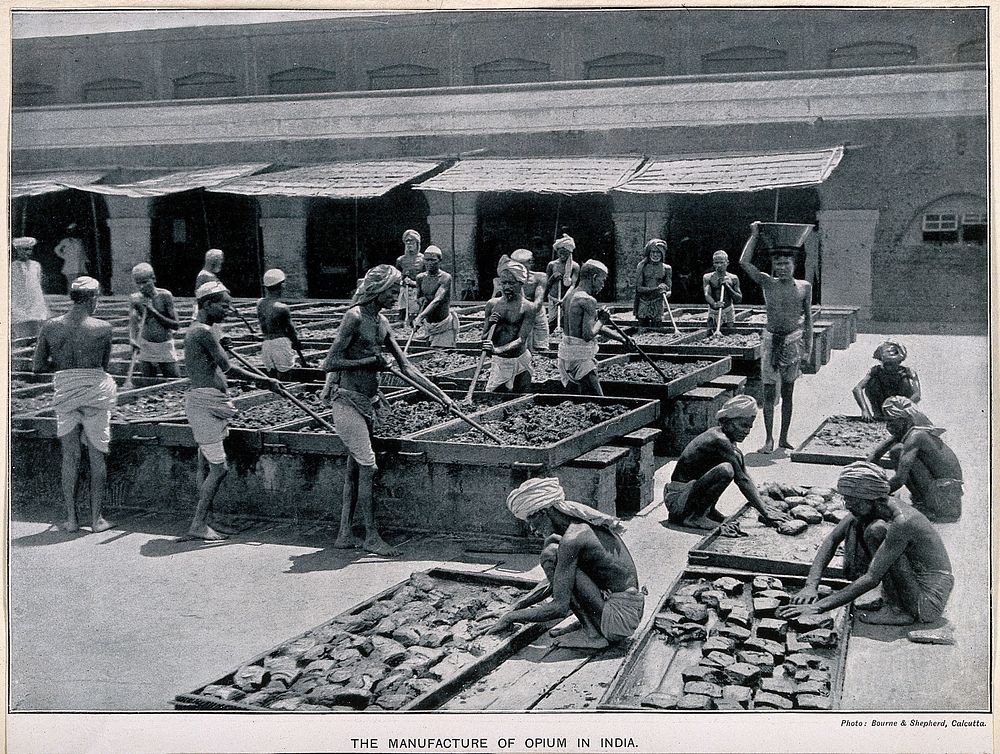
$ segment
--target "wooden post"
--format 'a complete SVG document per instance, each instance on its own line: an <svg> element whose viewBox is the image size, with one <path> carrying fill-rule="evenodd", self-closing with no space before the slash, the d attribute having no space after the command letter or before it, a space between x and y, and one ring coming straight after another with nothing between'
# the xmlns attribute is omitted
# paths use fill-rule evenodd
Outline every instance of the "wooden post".
<svg viewBox="0 0 1000 754"><path fill-rule="evenodd" d="M455 196L455 192L451 192L451 235L452 265L452 289L451 294L453 298L456 296L456 282L459 272L457 268L456 230L456 219Z"/></svg>
<svg viewBox="0 0 1000 754"><path fill-rule="evenodd" d="M103 262L101 253L100 236L96 206L96 197L94 193L88 191L90 198L91 211L94 234L94 245L93 243L95 257L97 278L100 284L100 289L104 292L103 271Z"/></svg>

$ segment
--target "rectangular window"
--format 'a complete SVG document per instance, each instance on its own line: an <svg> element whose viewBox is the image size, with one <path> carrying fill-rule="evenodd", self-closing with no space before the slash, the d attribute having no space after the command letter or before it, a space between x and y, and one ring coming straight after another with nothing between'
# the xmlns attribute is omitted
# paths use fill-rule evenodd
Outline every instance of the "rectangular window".
<svg viewBox="0 0 1000 754"><path fill-rule="evenodd" d="M172 239L174 243L187 243L187 225L185 219L174 219L172 226Z"/></svg>
<svg viewBox="0 0 1000 754"><path fill-rule="evenodd" d="M958 215L954 213L935 213L923 215L923 242L928 243L941 244L958 242L959 238L958 227Z"/></svg>
<svg viewBox="0 0 1000 754"><path fill-rule="evenodd" d="M963 243L982 245L986 243L988 226L986 213L965 213L962 217L962 226L961 230Z"/></svg>

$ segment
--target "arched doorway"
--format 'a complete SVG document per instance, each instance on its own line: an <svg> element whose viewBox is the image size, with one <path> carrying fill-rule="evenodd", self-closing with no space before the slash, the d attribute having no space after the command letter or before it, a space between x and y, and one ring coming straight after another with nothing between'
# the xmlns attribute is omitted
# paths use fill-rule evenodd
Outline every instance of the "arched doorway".
<svg viewBox="0 0 1000 754"><path fill-rule="evenodd" d="M259 226L257 200L252 197L195 190L156 198L150 202L151 228L151 261L156 270L159 284L179 295L193 296L195 278L203 265L205 252L210 248L219 248L225 252L225 263L220 277L235 297L254 297L260 295L261 257L262 240Z"/></svg>

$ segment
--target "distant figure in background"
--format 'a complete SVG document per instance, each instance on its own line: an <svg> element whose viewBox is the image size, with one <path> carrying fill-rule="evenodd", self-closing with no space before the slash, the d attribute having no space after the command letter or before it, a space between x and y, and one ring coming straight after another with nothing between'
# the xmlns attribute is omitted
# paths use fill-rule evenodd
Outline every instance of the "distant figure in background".
<svg viewBox="0 0 1000 754"><path fill-rule="evenodd" d="M67 279L67 290L71 281L78 277L89 275L90 273L87 255L87 248L80 233L77 223L70 223L65 230L65 235L54 248L54 254L63 260L62 273Z"/></svg>
<svg viewBox="0 0 1000 754"><path fill-rule="evenodd" d="M129 333L133 348L139 352L137 358L144 377L155 377L159 371L164 377L179 377L178 358L172 333L181 327L176 312L172 292L156 286L155 272L149 263L139 263L132 268L132 278L139 292L132 295L129 326Z"/></svg>
<svg viewBox="0 0 1000 754"><path fill-rule="evenodd" d="M660 324L663 318L664 308L664 299L671 294L672 280L672 268L665 263L667 247L666 241L654 238L647 242L644 251L644 258L637 264L636 292L634 300L633 312L640 325Z"/></svg>
<svg viewBox="0 0 1000 754"><path fill-rule="evenodd" d="M557 255L557 259L549 262L546 268L547 283L545 293L549 300L549 322L551 331L558 316L558 308L567 294L577 283L579 279L581 268L579 264L573 260L573 253L576 247L574 239L564 233L553 245L553 250Z"/></svg>
<svg viewBox="0 0 1000 754"><path fill-rule="evenodd" d="M408 326L412 324L412 319L419 311L417 299L417 275L424 270L424 255L420 252L421 244L421 236L416 230L408 229L403 234L404 253L397 258L395 267L402 273L403 278L397 306L405 322Z"/></svg>
<svg viewBox="0 0 1000 754"><path fill-rule="evenodd" d="M452 290L452 276L439 268L443 254L437 246L431 245L423 252L425 270L416 276L419 312L413 320L413 328L417 329L422 323L428 336L432 347L456 347L459 328L459 319L457 314L450 309Z"/></svg>
<svg viewBox="0 0 1000 754"><path fill-rule="evenodd" d="M853 395L862 412L863 418L868 421L885 418L881 408L888 397L899 396L908 398L915 403L919 403L921 396L919 380L916 372L912 368L901 366L907 355L907 350L902 344L888 339L876 349L872 357L881 363L873 366L865 376L853 389Z"/></svg>
<svg viewBox="0 0 1000 754"><path fill-rule="evenodd" d="M302 367L310 367L309 363L302 352L302 347L292 320L290 307L280 300L286 275L282 270L276 268L265 271L262 281L266 295L258 300L256 311L264 341L261 345L261 356L264 369L271 377L276 378L293 368L295 353L297 351Z"/></svg>
<svg viewBox="0 0 1000 754"><path fill-rule="evenodd" d="M60 527L67 532L79 531L75 499L82 445L88 446L91 489L91 522L93 533L102 532L113 526L101 516L106 482L106 460L110 439L110 417L116 403L117 385L107 371L112 349L112 328L110 323L94 318L100 287L98 281L89 277L79 277L71 284L69 294L72 305L68 312L45 323L38 338L33 359L33 372L54 371L52 404L62 451L62 489L68 518Z"/></svg>
<svg viewBox="0 0 1000 754"><path fill-rule="evenodd" d="M707 325L714 328L721 309L721 326L728 326L735 323L735 312L734 305L741 303L743 298L738 277L734 274L727 271L729 260L728 254L723 250L716 250L712 257L713 272L704 274L703 281L704 297L709 306L708 319Z"/></svg>
<svg viewBox="0 0 1000 754"><path fill-rule="evenodd" d="M19 237L12 240L13 256L10 272L11 332L12 338L37 337L44 321L50 317L50 311L45 301L41 283L42 277L41 265L31 258L37 240L32 237Z"/></svg>
<svg viewBox="0 0 1000 754"><path fill-rule="evenodd" d="M197 298L197 290L203 285L210 282L223 283L218 276L224 265L224 254L222 250L213 248L207 251L204 258L204 264L202 270L197 274L194 289L196 293L193 309L192 321L198 321L199 304ZM212 329L216 336L221 342L224 338L220 320L212 325Z"/></svg>
<svg viewBox="0 0 1000 754"><path fill-rule="evenodd" d="M530 250L522 248L514 251L511 256L512 261L522 264L528 272L528 278L523 287L525 298L536 307L536 312L533 330L529 338L527 347L533 354L541 350L549 350L549 337L548 316L545 304L545 291L547 279L546 274L540 271L533 272L534 255Z"/></svg>

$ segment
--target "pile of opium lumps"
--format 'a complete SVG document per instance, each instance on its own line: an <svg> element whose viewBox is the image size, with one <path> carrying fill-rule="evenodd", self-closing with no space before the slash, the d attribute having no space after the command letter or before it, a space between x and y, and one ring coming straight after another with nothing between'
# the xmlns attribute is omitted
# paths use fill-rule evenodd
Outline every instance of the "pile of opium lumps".
<svg viewBox="0 0 1000 754"><path fill-rule="evenodd" d="M747 581L725 575L712 581L700 580L683 584L668 600L668 608L654 618L654 629L667 635L668 640L676 642L701 641L701 657L699 661L682 669L680 681L658 689L641 700L642 706L669 709L743 709L784 710L793 709L830 710L832 665L827 657L816 654L816 650L827 650L837 647L838 639L832 615L802 616L788 621L775 617L778 607L789 603L792 596L777 577L753 576L751 596L746 594ZM829 587L821 586L818 594L825 596L830 593ZM682 687L681 693L670 692Z"/></svg>
<svg viewBox="0 0 1000 754"><path fill-rule="evenodd" d="M713 332L695 341L700 345L727 347L745 348L754 347L761 344L762 340L761 336L759 332L740 333L722 333L716 334Z"/></svg>
<svg viewBox="0 0 1000 754"><path fill-rule="evenodd" d="M644 361L636 361L628 363L602 366L599 371L602 381L643 382L662 383L663 378L651 365ZM656 359L656 364L667 376L668 380L678 379L701 369L711 366L712 362L708 361L683 362L679 363Z"/></svg>
<svg viewBox="0 0 1000 754"><path fill-rule="evenodd" d="M672 343L690 334L691 333L680 333L676 334L669 331L640 331L630 336L634 342L640 345L664 345Z"/></svg>
<svg viewBox="0 0 1000 754"><path fill-rule="evenodd" d="M305 340L316 340L320 341L327 340L331 341L335 338L338 328L337 326L330 326L326 327L298 327L298 334L299 338Z"/></svg>
<svg viewBox="0 0 1000 754"><path fill-rule="evenodd" d="M831 416L826 420L821 428L812 438L810 446L817 444L840 449L851 449L865 455L890 437L885 423L881 421L868 422L856 417L842 416Z"/></svg>
<svg viewBox="0 0 1000 754"><path fill-rule="evenodd" d="M185 410L185 394L190 387L190 383L182 383L175 387L139 395L129 402L118 405L112 410L112 420L121 422L142 419L154 419L158 417L171 417L183 415ZM230 382L227 386L227 393L230 398L255 392L260 392L260 388L250 383L238 382Z"/></svg>
<svg viewBox="0 0 1000 754"><path fill-rule="evenodd" d="M232 419L231 426L240 428L257 429L283 424L310 417L307 413L288 399L280 398L279 399L240 409L239 414ZM295 397L317 413L330 410L325 401L320 400L320 390L311 390L299 393Z"/></svg>
<svg viewBox="0 0 1000 754"><path fill-rule="evenodd" d="M437 351L427 358L422 358L418 361L414 360L413 365L421 372L426 375L437 375L469 368L476 368L480 354L470 353Z"/></svg>
<svg viewBox="0 0 1000 754"><path fill-rule="evenodd" d="M11 415L26 414L46 409L51 408L52 399L54 394L51 388L42 394L30 397L20 397L12 396L10 400Z"/></svg>
<svg viewBox="0 0 1000 754"><path fill-rule="evenodd" d="M381 409L378 413L379 421L374 434L380 437L399 437L417 432L456 418L452 412L437 402L427 400L412 403L396 402L389 405L388 409ZM475 411L508 400L510 396L479 393L473 395L472 402ZM463 401L460 411L469 405Z"/></svg>
<svg viewBox="0 0 1000 754"><path fill-rule="evenodd" d="M315 365L317 361L322 361L328 353L328 349L303 349L303 355ZM242 358L252 365L259 368L263 366L262 355L258 352L250 354L241 354ZM234 358L230 360L237 365L241 366L239 361Z"/></svg>
<svg viewBox="0 0 1000 754"><path fill-rule="evenodd" d="M792 516L792 520L778 525L778 533L793 536L803 533L810 525L820 524L825 521L836 524L843 520L849 514L845 507L843 497L833 489L823 487L806 485L800 486L774 482L759 484L757 489L764 502Z"/></svg>
<svg viewBox="0 0 1000 754"><path fill-rule="evenodd" d="M480 424L500 437L506 445L525 447L540 447L553 444L584 430L619 416L627 411L627 407L619 404L604 405L588 402L565 401L555 405L517 405L502 410L499 417L488 420L480 419ZM459 443L496 445L495 441L475 429L446 438L448 442Z"/></svg>
<svg viewBox="0 0 1000 754"><path fill-rule="evenodd" d="M212 684L194 693L260 708L288 711L362 710L370 707L388 710L399 709L503 644L504 638L483 634L525 591L513 586L486 586L438 580L417 572L400 589L355 615L340 616L303 636L287 642L262 660L241 667L226 684Z"/></svg>

